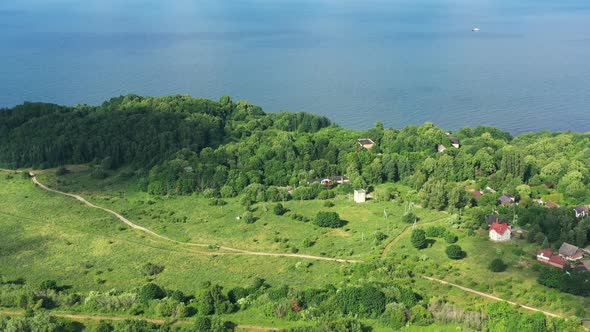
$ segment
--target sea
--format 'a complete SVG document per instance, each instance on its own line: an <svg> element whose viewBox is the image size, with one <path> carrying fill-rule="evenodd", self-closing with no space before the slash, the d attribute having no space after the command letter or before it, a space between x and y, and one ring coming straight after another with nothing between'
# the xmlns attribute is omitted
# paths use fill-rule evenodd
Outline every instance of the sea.
<svg viewBox="0 0 590 332"><path fill-rule="evenodd" d="M113 96L132 94L156 96L178 94L215 99L227 95L259 105L267 112L304 111L327 116L343 128L370 129L377 122L396 128L429 121L447 130L456 130L465 126L491 125L515 134L540 130L590 132L590 0L202 0L20 0L0 2L0 107L7 108L30 100L72 105L81 104L99 105Z"/></svg>

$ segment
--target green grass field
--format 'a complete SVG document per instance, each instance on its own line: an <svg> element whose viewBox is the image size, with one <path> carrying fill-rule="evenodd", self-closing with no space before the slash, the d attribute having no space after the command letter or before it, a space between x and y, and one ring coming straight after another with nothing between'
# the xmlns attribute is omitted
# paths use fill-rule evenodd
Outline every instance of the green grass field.
<svg viewBox="0 0 590 332"><path fill-rule="evenodd" d="M302 286L312 282L317 284L336 283L341 279L338 274L340 264L335 262L313 261L311 266L302 271L295 268L299 259L232 255L221 255L206 249L190 248L163 242L128 228L115 218L99 210L91 209L72 199L46 192L36 187L29 181L19 177L9 180L0 176L0 224L3 239L0 243L0 264L3 276L8 279L22 277L34 284L52 278L83 291L95 290L124 289L145 283L146 279L140 272L141 266L148 262L165 266L164 272L157 276L157 282L167 287L193 293L203 281L213 281L228 287L242 285L251 278L257 276L267 279L270 284L289 284Z"/></svg>
<svg viewBox="0 0 590 332"><path fill-rule="evenodd" d="M401 203L372 201L357 205L347 196L340 196L332 200L336 206L328 208L323 206L324 201L291 201L283 203L287 209L312 219L319 210L337 211L347 224L339 229L327 229L272 213L273 202L256 204L254 214L258 219L254 224L247 224L235 218L246 210L234 199L228 199L225 206L209 206L209 200L198 195L177 197L153 197L134 189L134 181L125 178L119 173L104 180L92 180L88 172L80 172L58 177L48 172L39 176L40 181L56 189L80 194L93 203L119 212L137 224L179 241L220 245L248 250L275 253L297 253L368 261L381 256L385 247L393 240L385 255L416 275L429 275L520 303L567 315L589 316L590 300L561 293L537 284L532 255L537 248L523 240L500 243L489 242L486 230L469 237L462 230L454 230L460 237L458 243L467 253L467 257L457 261L450 260L444 252L447 242L438 238L429 248L418 250L410 246L410 226L400 221L406 207ZM71 198L44 191L19 175L9 176L0 173L0 229L3 239L0 243L0 272L5 279L25 278L28 283L37 284L46 279L55 279L77 291L127 289L145 284L148 280L141 272L142 266L148 262L165 266L164 272L156 276L154 281L167 288L194 294L205 280L218 283L227 288L246 285L254 276L264 278L272 285L288 284L295 288L318 287L328 284L342 285L353 281L338 262L310 260L311 264L300 264L304 258L266 257L230 254L204 248L189 247L165 241L131 229L109 214L86 206ZM473 308L490 301L457 289L418 278L412 288ZM300 324L272 319L255 310L245 310L231 315L231 319L240 323L273 326L289 326ZM449 214L423 209L414 209L420 219L418 226L443 225L448 226ZM493 257L502 257L509 266L506 272L492 274L487 267ZM427 331L458 331L459 327L433 325ZM389 237L378 244L374 239L376 231L386 233ZM314 245L307 247L303 245L305 239L315 241ZM376 323L374 331L385 330ZM177 218L183 220L187 222L172 222Z"/></svg>

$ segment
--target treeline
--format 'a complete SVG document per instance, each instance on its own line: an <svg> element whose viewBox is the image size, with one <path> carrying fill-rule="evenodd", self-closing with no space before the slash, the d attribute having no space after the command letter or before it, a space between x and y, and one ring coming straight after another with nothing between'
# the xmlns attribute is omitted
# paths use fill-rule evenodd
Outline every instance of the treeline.
<svg viewBox="0 0 590 332"><path fill-rule="evenodd" d="M69 163L93 163L101 170L127 165L141 170L143 187L155 194L188 194L209 189L238 193L252 183L267 186L302 186L310 179L329 176L346 175L354 188L366 188L386 181L403 182L419 191L422 205L437 209L459 209L472 203L464 182L473 181L468 190L482 190L489 187L499 193L510 193L526 205L539 198L561 204L582 204L588 199L590 156L590 134L541 132L516 137L492 127L465 128L455 133L448 133L430 123L400 129L384 128L381 123L363 133L332 126L328 119L304 113L280 113L266 114L258 107L244 101L236 102L225 96L217 102L185 96L175 96L154 98L131 95L112 99L98 107L85 106L65 107L48 104L28 103L0 112L0 164L10 167L34 166L39 167L57 166ZM370 151L359 146L356 139L365 137L373 140L375 145ZM447 148L443 153L437 153L439 143ZM461 142L458 149L451 145L455 138Z"/></svg>
<svg viewBox="0 0 590 332"><path fill-rule="evenodd" d="M228 97L223 97L217 102L204 99L195 99L188 96L172 96L155 98L129 95L112 99L97 107L82 105L69 107L40 103L28 103L0 111L0 163L8 167L31 167L45 168L71 163L102 162L105 158L110 168L131 164L139 168L149 168L172 157L175 152L183 148L198 152L209 146L217 146L227 141L249 135L252 131L265 129L275 125L282 130L316 131L331 124L328 119L303 113L288 113L266 116L260 108L247 102L234 102Z"/></svg>

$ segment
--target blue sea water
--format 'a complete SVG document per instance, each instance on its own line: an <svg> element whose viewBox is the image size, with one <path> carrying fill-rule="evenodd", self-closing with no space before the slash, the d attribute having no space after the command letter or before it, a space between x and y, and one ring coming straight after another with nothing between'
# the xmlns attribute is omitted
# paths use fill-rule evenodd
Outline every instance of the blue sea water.
<svg viewBox="0 0 590 332"><path fill-rule="evenodd" d="M451 131L464 126L493 125L513 133L542 130L590 132L590 0L272 0L145 0L20 0L0 2L0 107L10 107L25 101L44 101L65 104L99 104L110 97L132 93L147 95L187 94L216 99L226 94L238 99L246 99L270 112L283 110L304 111L325 115L344 127L361 129L372 127L377 120L396 128L430 121Z"/></svg>

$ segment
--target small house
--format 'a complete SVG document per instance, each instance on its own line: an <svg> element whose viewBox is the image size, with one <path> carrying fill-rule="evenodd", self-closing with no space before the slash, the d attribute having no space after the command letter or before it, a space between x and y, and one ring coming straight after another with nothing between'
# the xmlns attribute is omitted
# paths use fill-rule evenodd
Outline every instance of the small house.
<svg viewBox="0 0 590 332"><path fill-rule="evenodd" d="M589 208L586 206L579 206L574 209L576 217L577 218L582 218L589 215Z"/></svg>
<svg viewBox="0 0 590 332"><path fill-rule="evenodd" d="M437 147L437 151L438 153L442 153L442 152L446 151L447 148L442 144L438 144Z"/></svg>
<svg viewBox="0 0 590 332"><path fill-rule="evenodd" d="M323 179L320 182L322 185L329 188L332 187L333 183L331 179L327 178Z"/></svg>
<svg viewBox="0 0 590 332"><path fill-rule="evenodd" d="M490 225L489 236L490 240L497 242L501 242L508 241L511 239L511 232L509 224L495 222Z"/></svg>
<svg viewBox="0 0 590 332"><path fill-rule="evenodd" d="M360 146L367 149L371 149L374 145L375 144L373 140L369 138L363 138L357 140Z"/></svg>
<svg viewBox="0 0 590 332"><path fill-rule="evenodd" d="M483 196L483 192L481 191L474 191L471 193L474 198L477 199L481 198Z"/></svg>
<svg viewBox="0 0 590 332"><path fill-rule="evenodd" d="M341 184L350 182L349 178L346 176L336 176L331 178L332 181L338 183L336 184Z"/></svg>
<svg viewBox="0 0 590 332"><path fill-rule="evenodd" d="M354 190L354 201L357 203L364 203L366 200L366 191L362 189L358 189L360 190Z"/></svg>
<svg viewBox="0 0 590 332"><path fill-rule="evenodd" d="M460 142L458 138L454 137L450 137L451 145L456 148L459 149L460 147Z"/></svg>
<svg viewBox="0 0 590 332"><path fill-rule="evenodd" d="M564 242L559 249L559 255L563 258L567 260L574 261L582 259L584 254L584 251L576 246Z"/></svg>
<svg viewBox="0 0 590 332"><path fill-rule="evenodd" d="M498 200L498 202L502 205L513 205L515 202L515 198L512 196L508 194L503 194L505 195L500 196Z"/></svg>

